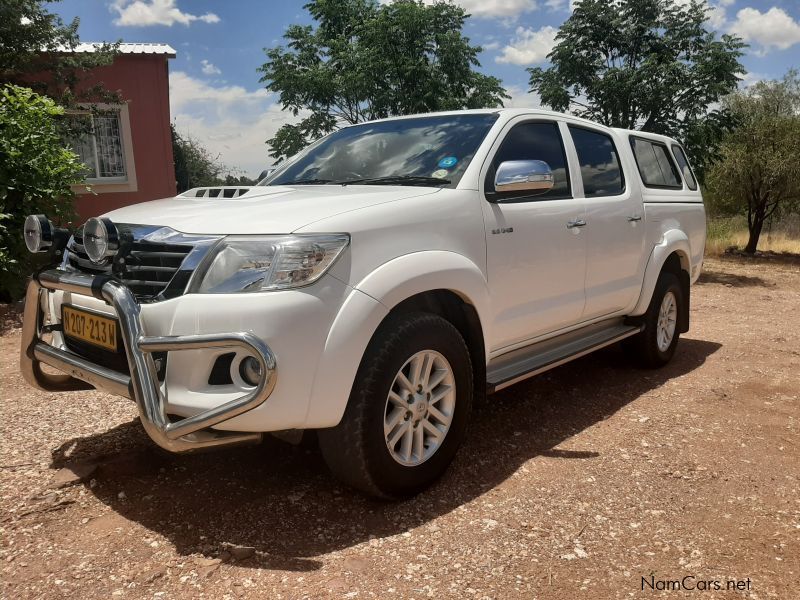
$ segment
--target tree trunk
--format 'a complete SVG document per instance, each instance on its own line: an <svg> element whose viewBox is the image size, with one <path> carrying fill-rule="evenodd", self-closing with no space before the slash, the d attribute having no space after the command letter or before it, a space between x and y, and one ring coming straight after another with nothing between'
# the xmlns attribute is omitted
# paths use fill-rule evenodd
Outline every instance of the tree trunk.
<svg viewBox="0 0 800 600"><path fill-rule="evenodd" d="M750 254L755 254L759 240L763 227L765 219L763 210L760 206L749 225L749 237L748 242L744 250L745 253Z"/></svg>

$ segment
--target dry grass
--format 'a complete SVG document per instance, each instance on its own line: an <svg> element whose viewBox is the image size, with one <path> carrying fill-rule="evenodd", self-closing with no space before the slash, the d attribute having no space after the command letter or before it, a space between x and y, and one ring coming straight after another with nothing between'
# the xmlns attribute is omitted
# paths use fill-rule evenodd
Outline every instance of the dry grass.
<svg viewBox="0 0 800 600"><path fill-rule="evenodd" d="M729 248L743 249L746 245L749 237L746 219L742 217L711 217L708 221L707 237L705 253L709 256L720 256ZM793 216L764 230L759 240L758 250L762 252L771 252L783 254L800 254L800 217Z"/></svg>

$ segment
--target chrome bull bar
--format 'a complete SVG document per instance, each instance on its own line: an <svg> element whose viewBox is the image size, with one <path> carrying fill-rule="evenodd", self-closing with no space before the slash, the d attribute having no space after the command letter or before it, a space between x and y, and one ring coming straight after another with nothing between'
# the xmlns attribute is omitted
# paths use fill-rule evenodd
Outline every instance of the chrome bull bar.
<svg viewBox="0 0 800 600"><path fill-rule="evenodd" d="M152 440L161 447L172 452L183 452L199 448L258 442L262 433L217 431L208 428L260 406L272 394L276 381L276 359L269 346L251 333L245 332L217 334L149 337L144 334L139 303L125 285L105 275L92 275L48 269L34 275L27 289L22 334L21 357L21 371L28 384L45 391L74 391L94 388L133 399L136 403L143 427ZM172 422L166 414L166 399L162 394L152 353L209 348L243 349L260 362L262 378L254 389L243 396L190 417ZM82 295L89 295L105 301L114 308L119 324L130 372L129 376L96 364L66 349L52 346L41 339L43 328L43 302L50 290L61 290ZM55 375L43 372L42 363L63 372Z"/></svg>

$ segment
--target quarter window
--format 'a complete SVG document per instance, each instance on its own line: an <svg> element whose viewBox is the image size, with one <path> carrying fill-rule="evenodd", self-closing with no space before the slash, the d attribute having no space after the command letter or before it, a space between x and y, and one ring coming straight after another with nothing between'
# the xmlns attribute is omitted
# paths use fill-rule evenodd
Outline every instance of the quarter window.
<svg viewBox="0 0 800 600"><path fill-rule="evenodd" d="M579 127L568 126L575 146L581 169L585 197L604 196L612 196L621 194L624 189L624 180L617 151L612 140L608 135Z"/></svg>
<svg viewBox="0 0 800 600"><path fill-rule="evenodd" d="M673 145L672 149L677 162L684 179L691 190L697 190L697 182L692 171L687 158L682 148L677 145Z"/></svg>
<svg viewBox="0 0 800 600"><path fill-rule="evenodd" d="M677 168L671 158L666 145L660 143L633 137L631 143L638 168L645 186L659 188L681 188L682 184Z"/></svg>
<svg viewBox="0 0 800 600"><path fill-rule="evenodd" d="M527 191L503 193L503 198L513 198L521 200L533 199L542 200L571 197L569 179L565 152L557 124L553 122L530 122L516 125L509 131L495 155L488 172L485 187L487 194L494 194L494 179L497 167L503 162L518 160L540 160L546 162L550 167L554 177L554 187L546 193L533 196Z"/></svg>

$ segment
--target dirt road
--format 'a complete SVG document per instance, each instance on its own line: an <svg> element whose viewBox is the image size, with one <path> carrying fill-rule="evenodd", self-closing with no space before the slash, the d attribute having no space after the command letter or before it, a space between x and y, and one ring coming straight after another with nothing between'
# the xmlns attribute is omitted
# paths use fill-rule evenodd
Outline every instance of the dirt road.
<svg viewBox="0 0 800 600"><path fill-rule="evenodd" d="M328 474L318 452L272 440L259 447L184 457L157 452L139 426L132 403L98 393L46 394L29 389L18 374L19 329L8 320L1 340L0 587L4 598L513 598L620 598L684 596L663 587L720 585L724 590L700 596L797 599L800 580L800 262L748 262L711 260L693 295L692 329L681 341L675 361L659 372L629 368L618 349L606 350L504 391L475 411L469 439L447 476L426 494L398 504L371 501L341 486Z"/></svg>

